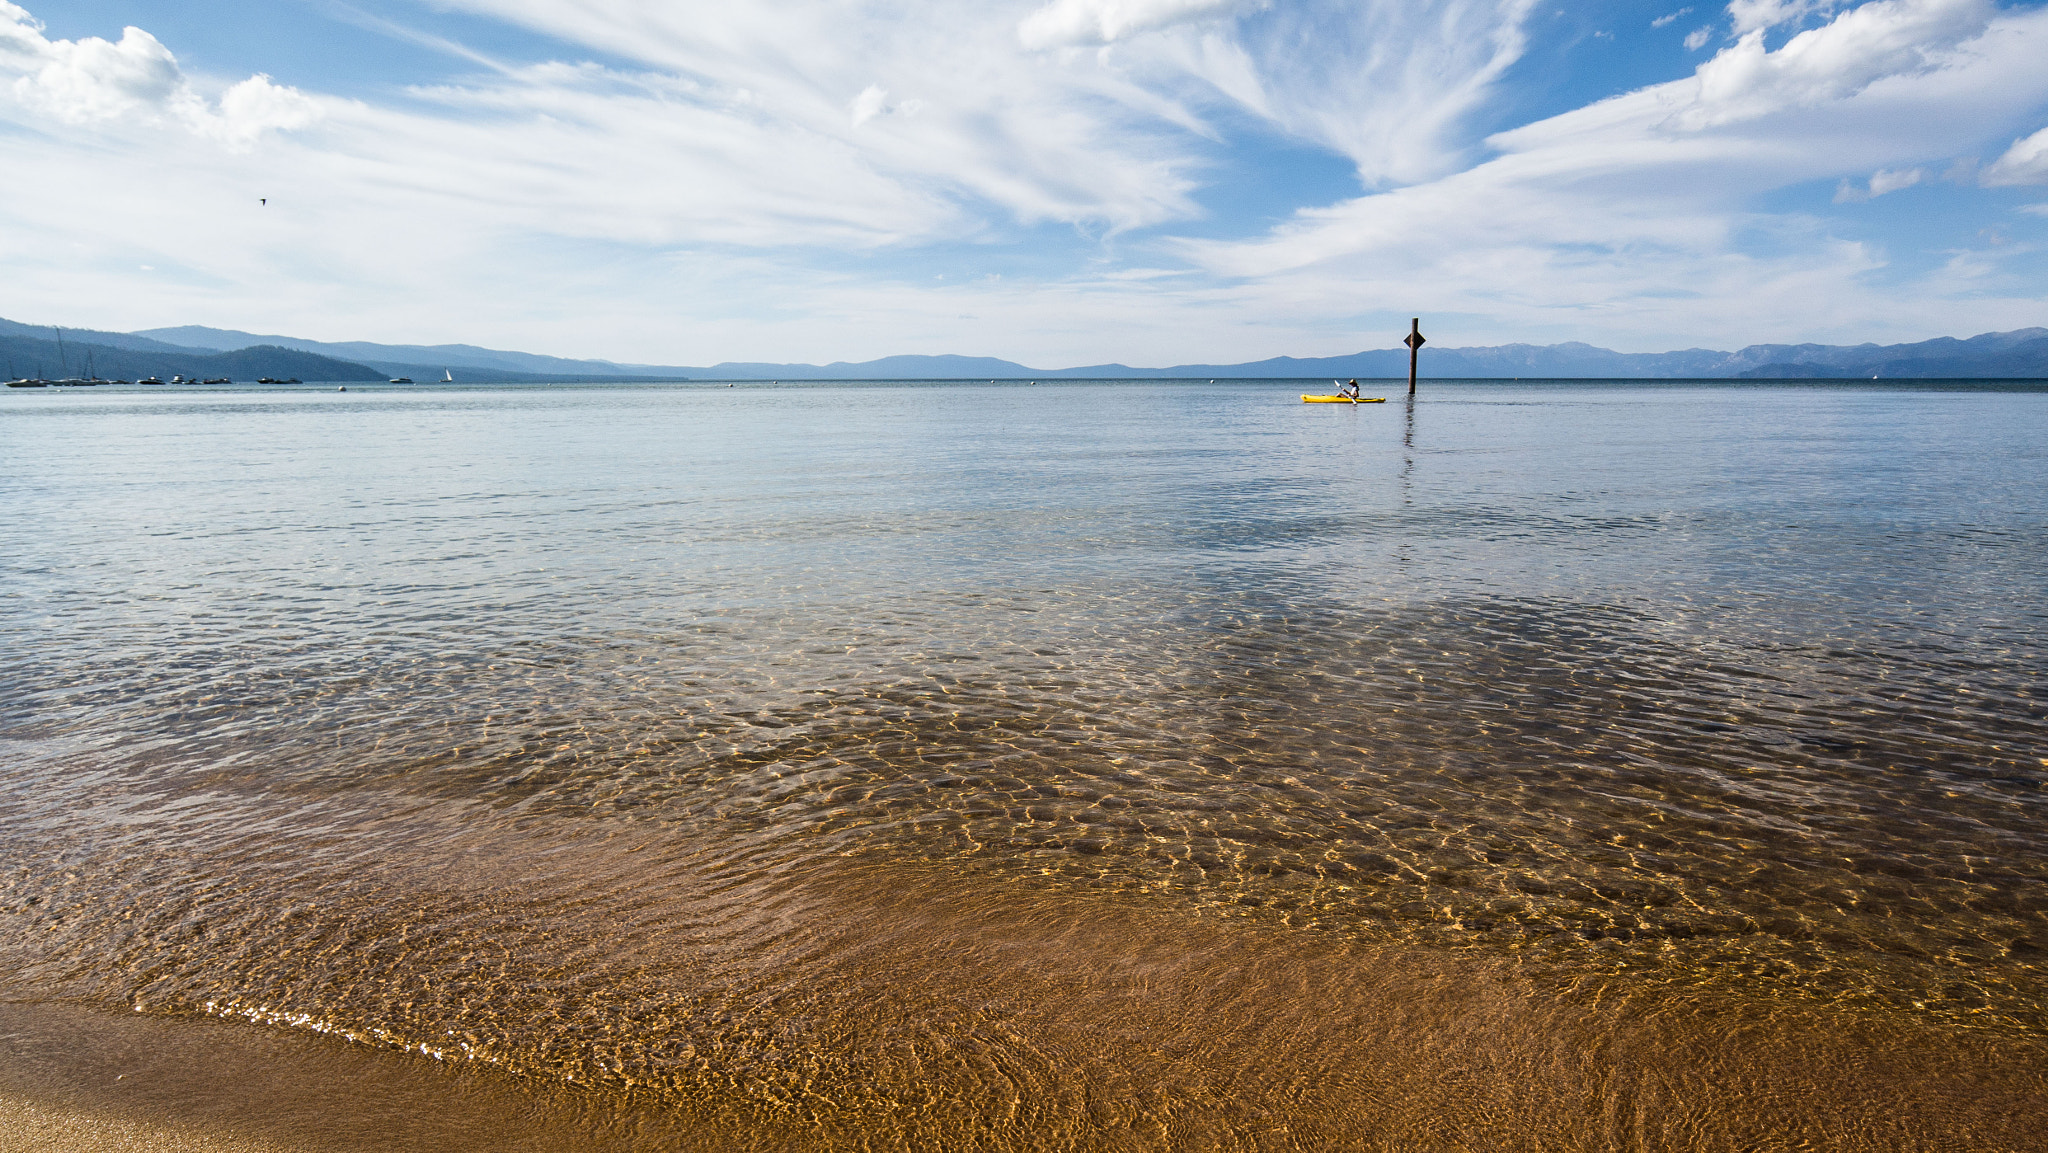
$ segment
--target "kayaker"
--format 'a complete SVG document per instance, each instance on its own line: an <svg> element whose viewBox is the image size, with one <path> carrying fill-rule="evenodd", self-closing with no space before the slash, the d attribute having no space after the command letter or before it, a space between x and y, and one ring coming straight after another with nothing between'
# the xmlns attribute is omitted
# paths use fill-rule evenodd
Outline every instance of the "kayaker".
<svg viewBox="0 0 2048 1153"><path fill-rule="evenodd" d="M1354 400L1360 399L1360 385L1356 379L1352 379L1338 390L1338 395Z"/></svg>

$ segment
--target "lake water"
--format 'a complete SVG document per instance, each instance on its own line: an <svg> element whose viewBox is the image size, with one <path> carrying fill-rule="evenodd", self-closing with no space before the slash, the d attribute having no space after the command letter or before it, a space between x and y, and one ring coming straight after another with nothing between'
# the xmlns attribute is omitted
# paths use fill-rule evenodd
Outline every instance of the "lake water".
<svg viewBox="0 0 2048 1153"><path fill-rule="evenodd" d="M93 1114L315 1148L1903 1148L2048 1148L2048 390L1990 386L1427 382L1413 404L1302 406L1300 382L10 391L0 406L0 1091Z"/></svg>

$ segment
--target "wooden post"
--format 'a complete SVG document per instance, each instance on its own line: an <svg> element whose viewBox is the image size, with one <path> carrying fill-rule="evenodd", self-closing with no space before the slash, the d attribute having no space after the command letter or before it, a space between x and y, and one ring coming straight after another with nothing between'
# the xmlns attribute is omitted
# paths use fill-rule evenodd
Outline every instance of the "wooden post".
<svg viewBox="0 0 2048 1153"><path fill-rule="evenodd" d="M1420 347L1427 341L1419 331L1419 318L1413 318L1411 322L1411 332L1403 339L1410 351L1410 364L1408 378L1408 392L1411 397L1415 394L1417 373L1417 354Z"/></svg>

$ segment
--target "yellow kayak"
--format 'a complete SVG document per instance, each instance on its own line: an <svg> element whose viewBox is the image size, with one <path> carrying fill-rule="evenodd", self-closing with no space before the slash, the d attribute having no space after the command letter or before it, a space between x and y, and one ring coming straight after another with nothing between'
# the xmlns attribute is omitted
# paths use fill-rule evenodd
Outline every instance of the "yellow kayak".
<svg viewBox="0 0 2048 1153"><path fill-rule="evenodd" d="M1303 394L1301 398L1304 403L1385 403L1385 397L1373 398L1354 398L1338 395L1315 395Z"/></svg>

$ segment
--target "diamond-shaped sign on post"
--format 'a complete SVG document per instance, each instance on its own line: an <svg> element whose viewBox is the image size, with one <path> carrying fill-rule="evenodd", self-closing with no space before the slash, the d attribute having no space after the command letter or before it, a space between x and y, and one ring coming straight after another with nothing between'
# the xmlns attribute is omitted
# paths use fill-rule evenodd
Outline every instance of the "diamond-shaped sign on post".
<svg viewBox="0 0 2048 1153"><path fill-rule="evenodd" d="M1415 393L1417 370L1417 352L1427 339L1419 332L1419 318L1413 318L1411 322L1411 332L1405 337L1403 343L1410 349L1410 363L1408 381L1408 391L1411 396Z"/></svg>

